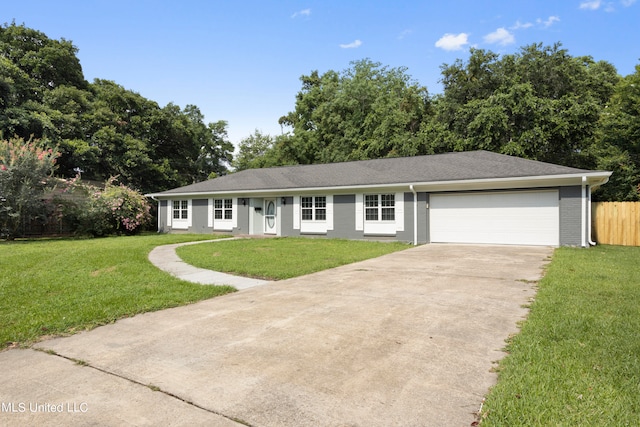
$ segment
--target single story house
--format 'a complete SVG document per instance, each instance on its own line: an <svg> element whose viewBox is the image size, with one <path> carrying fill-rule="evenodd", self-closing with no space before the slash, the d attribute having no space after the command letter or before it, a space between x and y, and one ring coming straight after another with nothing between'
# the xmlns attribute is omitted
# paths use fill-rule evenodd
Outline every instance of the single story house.
<svg viewBox="0 0 640 427"><path fill-rule="evenodd" d="M474 151L399 158L388 158L327 164L302 165L245 170L202 182L148 195L158 202L158 231L163 232L184 232L201 233L226 232L234 234L289 236L318 236L353 239L392 239L414 243L458 243L589 246L590 242L590 199L592 190L608 181L612 172L584 170L483 151Z"/></svg>

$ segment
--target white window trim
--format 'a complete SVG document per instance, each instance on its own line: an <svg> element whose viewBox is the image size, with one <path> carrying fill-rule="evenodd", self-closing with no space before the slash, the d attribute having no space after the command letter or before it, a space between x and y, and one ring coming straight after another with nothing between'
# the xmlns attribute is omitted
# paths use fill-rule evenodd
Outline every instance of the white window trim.
<svg viewBox="0 0 640 427"><path fill-rule="evenodd" d="M325 234L330 230L334 230L334 220L333 195L317 195L313 196L293 196L293 229L298 230L302 233L308 233ZM315 202L315 197L325 197L326 203L325 209L326 219L322 220L303 220L301 214L302 210L301 201L301 197L314 197L314 204Z"/></svg>
<svg viewBox="0 0 640 427"><path fill-rule="evenodd" d="M294 196L293 199L293 229L296 230L300 230L301 228L301 206L300 202L301 198L300 196Z"/></svg>
<svg viewBox="0 0 640 427"><path fill-rule="evenodd" d="M356 231L364 231L364 194L360 193L356 193L355 212L355 227Z"/></svg>
<svg viewBox="0 0 640 427"><path fill-rule="evenodd" d="M187 219L177 219L173 218L173 201L181 201L185 199L169 199L168 213L169 223L172 229L180 229L185 230L192 227L193 210L192 207L192 199L187 199Z"/></svg>
<svg viewBox="0 0 640 427"><path fill-rule="evenodd" d="M209 198L208 200L207 217L207 227L209 228L213 228L214 224L213 223L213 211L214 213L213 206L213 198Z"/></svg>
<svg viewBox="0 0 640 427"><path fill-rule="evenodd" d="M366 220L366 209L364 205L364 194L356 194L356 230L363 231L365 235L396 235L397 231L404 231L404 193L392 193L381 192L377 193L368 193L380 197L381 194L394 194L394 220L385 220L379 219L375 221L370 220ZM360 224L361 228L357 228Z"/></svg>
<svg viewBox="0 0 640 427"><path fill-rule="evenodd" d="M399 192L395 194L395 213L396 231L404 231L405 220L404 215L404 192Z"/></svg>
<svg viewBox="0 0 640 427"><path fill-rule="evenodd" d="M237 214L238 198L233 198L226 197L224 198L208 198L208 226L215 230L222 231L231 231L235 228L237 228ZM223 200L223 204L225 199L232 199L232 219L214 219L215 205L214 200Z"/></svg>

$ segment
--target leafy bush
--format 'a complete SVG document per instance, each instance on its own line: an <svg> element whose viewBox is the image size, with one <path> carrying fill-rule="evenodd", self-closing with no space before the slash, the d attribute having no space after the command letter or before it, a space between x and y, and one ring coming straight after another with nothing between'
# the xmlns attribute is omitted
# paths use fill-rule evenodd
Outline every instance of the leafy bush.
<svg viewBox="0 0 640 427"><path fill-rule="evenodd" d="M122 184L116 185L114 176L108 180L103 188L83 182L78 177L66 181L64 190L56 197L55 204L68 223L72 225L75 232L79 234L89 234L95 237L117 234L135 234L142 230L151 220L150 205L144 195Z"/></svg>
<svg viewBox="0 0 640 427"><path fill-rule="evenodd" d="M115 230L119 235L123 232L126 234L134 234L150 221L150 206L144 195L122 184L116 186L113 183L113 178L108 181L104 191L98 196L110 211Z"/></svg>
<svg viewBox="0 0 640 427"><path fill-rule="evenodd" d="M32 139L25 141L21 137L8 140L0 140L0 235L7 238L12 239L21 234L24 225L35 219L45 220L47 213L46 205L44 201L45 194L52 186L51 177L55 166L56 160L60 154L57 149L49 148L41 141Z"/></svg>

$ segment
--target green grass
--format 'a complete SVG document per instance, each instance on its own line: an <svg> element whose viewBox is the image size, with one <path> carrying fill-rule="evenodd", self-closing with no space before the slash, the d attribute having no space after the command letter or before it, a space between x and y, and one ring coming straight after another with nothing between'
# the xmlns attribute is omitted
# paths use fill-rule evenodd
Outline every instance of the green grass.
<svg viewBox="0 0 640 427"><path fill-rule="evenodd" d="M598 246L590 249L562 248L556 250L545 277L540 281L538 293L520 333L509 341L507 348L509 355L499 364L499 380L486 399L482 415L482 426L640 426L640 247Z"/></svg>
<svg viewBox="0 0 640 427"><path fill-rule="evenodd" d="M324 239L292 238L278 238L224 241L180 247L177 252L182 259L192 265L218 271L271 280L285 279L315 272L375 257L408 248L408 244L397 242L356 241L337 239Z"/></svg>
<svg viewBox="0 0 640 427"><path fill-rule="evenodd" d="M181 281L158 269L148 261L147 256L151 249L159 245L206 239L212 239L211 235L157 235L153 235L82 240L73 239L0 242L0 350L10 345L26 345L44 336L69 333L112 322L120 318L143 312L157 310L189 303L209 298L233 291L231 287L204 286Z"/></svg>

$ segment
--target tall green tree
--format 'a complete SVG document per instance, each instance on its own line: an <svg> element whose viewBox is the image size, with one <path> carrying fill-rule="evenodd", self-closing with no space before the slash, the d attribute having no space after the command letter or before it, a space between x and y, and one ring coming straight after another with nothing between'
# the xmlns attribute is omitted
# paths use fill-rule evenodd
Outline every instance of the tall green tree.
<svg viewBox="0 0 640 427"><path fill-rule="evenodd" d="M76 49L69 40L50 40L44 33L28 28L23 25L7 24L0 27L0 134L5 137L42 138L61 150L56 173L65 177L73 177L80 169L85 179L104 180L116 175L122 183L143 191L156 191L187 184L206 178L211 174L223 174L232 158L233 146L229 143L224 120L205 124L203 115L196 106L188 105L183 109L171 103L163 107L133 91L126 89L112 81L97 79L92 83L85 82Z"/></svg>
<svg viewBox="0 0 640 427"><path fill-rule="evenodd" d="M232 165L236 171L280 165L281 163L277 157L276 146L276 138L270 135L262 133L260 130L256 129L253 134L241 140L239 147L238 155L234 159Z"/></svg>
<svg viewBox="0 0 640 427"><path fill-rule="evenodd" d="M12 239L21 234L25 227L33 220L40 220L44 223L47 215L47 211L44 200L45 193L53 186L50 181L59 153L53 149L46 146L42 141L34 140L23 141L20 137L8 140L0 140L0 235L5 238Z"/></svg>
<svg viewBox="0 0 640 427"><path fill-rule="evenodd" d="M594 142L599 118L612 93L618 78L615 68L610 63L594 61L591 57L573 57L559 44L552 46L536 44L522 48L517 54L501 56L481 49L472 49L468 62L459 61L442 67L444 94L435 104L435 123L423 123L423 136L426 145L432 147L430 151L457 151L481 149L566 165L587 167L594 165L595 160L586 155Z"/></svg>
<svg viewBox="0 0 640 427"><path fill-rule="evenodd" d="M636 65L634 73L621 79L616 87L615 92L603 113L599 124L598 141L594 150L598 160L598 168L606 170L610 170L614 172L608 184L602 187L595 195L598 200L623 201L640 201L640 65Z"/></svg>
<svg viewBox="0 0 640 427"><path fill-rule="evenodd" d="M297 95L295 110L282 117L279 123L293 128L293 135L279 147L283 152L283 159L302 164L351 160L416 154L412 144L420 129L420 124L429 110L429 100L427 89L421 86L406 73L406 68L388 68L367 59L352 62L350 68L340 73L331 70L321 75L316 71L301 77L302 89Z"/></svg>

